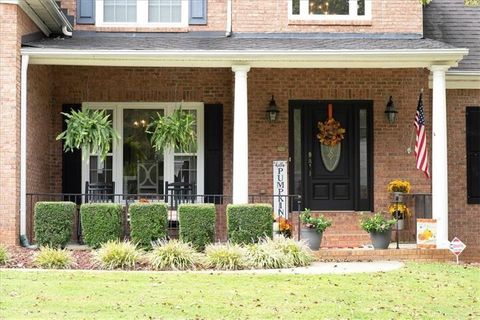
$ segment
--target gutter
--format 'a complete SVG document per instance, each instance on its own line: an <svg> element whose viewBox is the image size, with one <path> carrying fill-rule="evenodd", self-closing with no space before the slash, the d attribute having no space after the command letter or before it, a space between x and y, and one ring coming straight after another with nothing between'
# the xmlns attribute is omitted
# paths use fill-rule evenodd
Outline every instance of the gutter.
<svg viewBox="0 0 480 320"><path fill-rule="evenodd" d="M54 19L55 19L58 25L61 26L62 33L66 36L71 37L72 35L73 27L60 9L54 0L49 0L44 4L46 4L46 8Z"/></svg>
<svg viewBox="0 0 480 320"><path fill-rule="evenodd" d="M21 58L21 98L20 104L21 102L20 140L20 155L21 153L20 162L20 231L21 243L23 244L26 237L26 171L27 157L26 153L27 149L27 74L29 62L29 55L23 55ZM26 241L28 245L28 240L26 240Z"/></svg>

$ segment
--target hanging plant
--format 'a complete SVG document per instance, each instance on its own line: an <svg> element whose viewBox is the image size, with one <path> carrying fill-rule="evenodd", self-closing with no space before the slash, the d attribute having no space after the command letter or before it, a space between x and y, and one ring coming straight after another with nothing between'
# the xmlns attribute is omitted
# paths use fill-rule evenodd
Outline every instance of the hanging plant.
<svg viewBox="0 0 480 320"><path fill-rule="evenodd" d="M157 118L153 120L147 128L146 132L151 134L151 143L156 152L163 152L163 150L168 149L177 150L183 153L187 153L196 148L196 143L195 120L192 114L184 111L181 108L176 110L170 116L163 116L157 113Z"/></svg>
<svg viewBox="0 0 480 320"><path fill-rule="evenodd" d="M82 159L88 158L89 154L98 154L103 162L105 160L113 142L117 142L120 138L119 134L113 129L110 115L103 110L96 110L86 109L82 111L71 110L71 113L62 113L66 118L67 129L57 136L55 140L64 140L64 152L71 151L75 149L82 149Z"/></svg>

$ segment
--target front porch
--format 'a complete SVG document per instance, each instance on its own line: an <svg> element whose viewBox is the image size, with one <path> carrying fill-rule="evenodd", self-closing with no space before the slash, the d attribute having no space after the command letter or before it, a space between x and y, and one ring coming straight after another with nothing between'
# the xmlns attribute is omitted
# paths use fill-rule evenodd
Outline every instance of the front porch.
<svg viewBox="0 0 480 320"><path fill-rule="evenodd" d="M22 124L21 234L27 233L27 194L72 194L87 197L86 185L100 182L112 185L111 194L137 197L144 192L162 198L165 183L188 183L194 195L219 195L233 203L249 203L251 194L264 196L274 194L273 161L285 161L288 165L288 188L283 193L302 196L301 209L308 208L332 217L335 225L327 235L325 245L329 247L357 247L369 240L358 230L357 211L373 212L387 209L391 199L385 188L389 181L396 178L409 179L416 194L432 194L433 216L439 222L439 247L445 247L448 239L448 195L446 173L445 71L461 57L463 51L443 50L404 56L397 63L390 59L402 56L396 51L374 54L347 50L354 60L322 51L307 56L299 54L255 57L247 56L239 62L227 54L210 59L192 56L188 63L173 56L155 56L150 61L143 56L120 61L108 52L101 58L76 51L73 55L60 50L46 51L40 48L24 48L22 102L25 118ZM83 160L80 154L62 153L62 144L54 139L62 129L63 119L59 113L73 108L98 108L107 110L111 114L114 126L122 136L120 144L114 147L103 165L94 156ZM181 105L196 116L198 148L187 155L169 151L157 156L149 149L146 135L137 133L153 113L167 114ZM424 96L425 113L437 134L433 138L433 184L416 169L414 156L405 151L411 146L412 126L420 90L429 87L429 70L433 70L433 93L426 89ZM340 165L324 174L316 137L316 123L324 120L328 104L333 106L333 116L339 119L348 130L342 148ZM385 119L385 106L390 96L394 97L398 111L397 121L392 124ZM279 110L277 121L269 122L266 118L266 109L273 94ZM150 187L142 192L141 171L145 162L153 162L153 166L148 168ZM141 161L131 152L138 141L143 155ZM410 234L403 240L413 241Z"/></svg>

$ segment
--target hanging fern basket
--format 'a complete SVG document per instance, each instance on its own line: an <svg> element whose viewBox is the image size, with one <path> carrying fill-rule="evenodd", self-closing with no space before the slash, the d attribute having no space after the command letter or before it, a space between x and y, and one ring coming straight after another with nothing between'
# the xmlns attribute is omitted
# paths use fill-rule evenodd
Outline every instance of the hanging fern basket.
<svg viewBox="0 0 480 320"><path fill-rule="evenodd" d="M59 134L55 140L64 140L64 151L66 152L78 149L82 149L82 159L88 159L90 154L98 154L103 162L110 151L112 144L117 142L120 138L119 134L113 129L110 115L103 110L96 110L86 109L82 111L71 110L71 113L61 113L67 118L65 121L67 125L66 130Z"/></svg>
<svg viewBox="0 0 480 320"><path fill-rule="evenodd" d="M165 149L169 149L184 153L191 152L196 149L196 142L195 119L192 114L179 108L170 115L168 116L163 116L157 113L157 117L153 119L152 123L147 127L147 133L151 134L151 143L156 152L162 153Z"/></svg>

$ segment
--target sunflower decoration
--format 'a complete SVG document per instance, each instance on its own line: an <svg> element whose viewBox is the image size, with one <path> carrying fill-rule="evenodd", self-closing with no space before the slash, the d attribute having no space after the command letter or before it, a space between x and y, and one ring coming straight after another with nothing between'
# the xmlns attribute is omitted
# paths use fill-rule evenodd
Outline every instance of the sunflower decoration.
<svg viewBox="0 0 480 320"><path fill-rule="evenodd" d="M317 137L320 143L326 146L334 146L341 142L344 138L346 131L339 122L334 119L332 115L333 113L332 108L333 110L331 103L328 106L328 118L325 122L319 121L318 124L319 134L318 132Z"/></svg>

